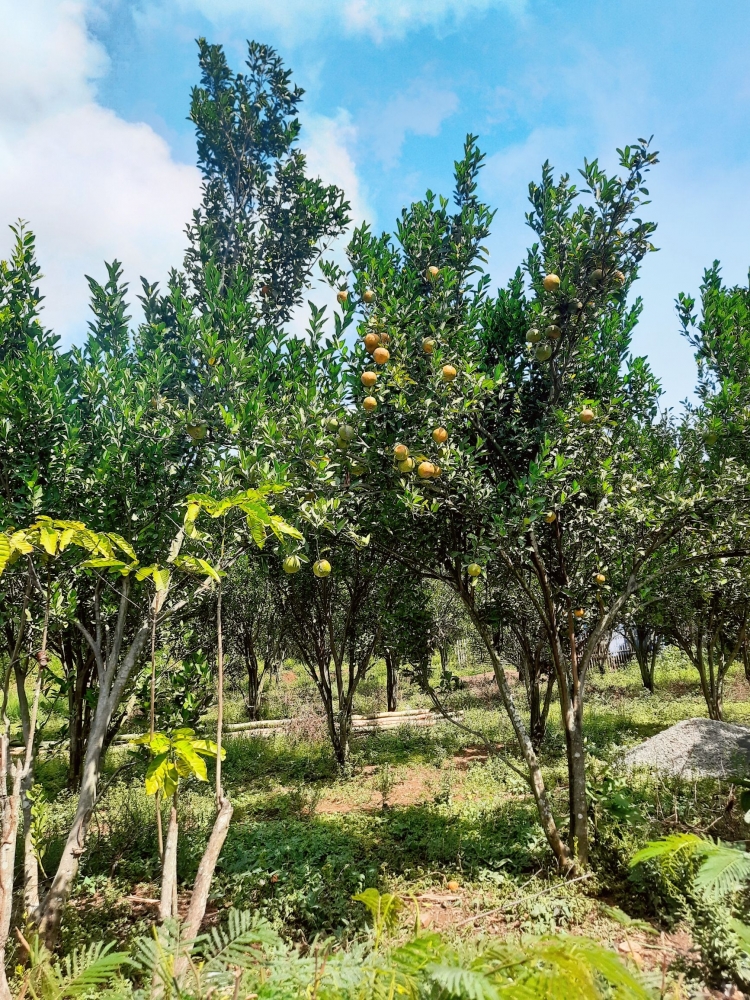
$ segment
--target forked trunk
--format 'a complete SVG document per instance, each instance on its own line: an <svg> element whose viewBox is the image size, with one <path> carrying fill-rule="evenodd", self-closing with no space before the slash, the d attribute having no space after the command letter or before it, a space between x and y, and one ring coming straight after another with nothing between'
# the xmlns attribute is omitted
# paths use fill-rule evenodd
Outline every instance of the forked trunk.
<svg viewBox="0 0 750 1000"><path fill-rule="evenodd" d="M102 759L108 727L132 670L144 649L151 627L147 624L140 628L122 661L107 668L104 675L105 683L101 685L87 746L76 812L55 874L49 889L35 916L40 935L50 951L56 946L64 908L77 873L91 818L96 803ZM128 599L126 591L123 603Z"/></svg>

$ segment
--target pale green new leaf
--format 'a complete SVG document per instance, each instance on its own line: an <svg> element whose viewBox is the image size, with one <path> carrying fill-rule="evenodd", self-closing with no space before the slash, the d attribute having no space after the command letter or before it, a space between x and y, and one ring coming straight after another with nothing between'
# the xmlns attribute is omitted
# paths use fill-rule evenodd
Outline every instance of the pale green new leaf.
<svg viewBox="0 0 750 1000"><path fill-rule="evenodd" d="M11 556L11 545L10 541L6 535L0 533L0 575L2 574Z"/></svg>
<svg viewBox="0 0 750 1000"><path fill-rule="evenodd" d="M164 752L156 756L150 761L145 778L145 790L148 795L154 795L156 792L164 789L169 769L172 766L170 762L168 753Z"/></svg>

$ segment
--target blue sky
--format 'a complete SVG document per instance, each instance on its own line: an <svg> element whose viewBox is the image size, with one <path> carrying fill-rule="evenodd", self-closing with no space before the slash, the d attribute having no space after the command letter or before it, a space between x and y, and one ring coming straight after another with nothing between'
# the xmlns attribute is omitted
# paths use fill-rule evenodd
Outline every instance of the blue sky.
<svg viewBox="0 0 750 1000"><path fill-rule="evenodd" d="M302 113L303 141L313 170L346 188L356 217L388 229L402 205L430 188L449 193L452 164L468 131L478 134L487 158L481 193L497 210L489 260L494 280L502 284L521 260L531 232L524 225L526 189L547 157L557 169L575 173L585 155L615 167L615 147L651 133L663 159L650 185L659 251L645 264L640 289L646 305L634 347L651 358L670 406L690 394L695 377L691 353L679 336L672 303L679 290L696 292L703 267L718 257L730 282L745 281L750 260L750 59L750 4L734 0L712 5L684 0L601 2L583 0L231 0L0 0L4 36L0 44L0 218L27 217L38 234L41 261L46 273L47 317L69 340L79 337L87 319L84 272L102 274L101 259L121 258L131 282L141 273L159 279L182 258L182 227L199 193L192 126L187 119L190 86L197 81L196 35L223 43L237 69L248 37L276 46L306 92Z"/></svg>

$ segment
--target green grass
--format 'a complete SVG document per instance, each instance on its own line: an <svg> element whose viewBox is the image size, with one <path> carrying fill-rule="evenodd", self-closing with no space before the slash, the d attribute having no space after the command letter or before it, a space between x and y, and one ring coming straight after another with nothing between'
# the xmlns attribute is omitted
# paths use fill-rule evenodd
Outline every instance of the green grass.
<svg viewBox="0 0 750 1000"><path fill-rule="evenodd" d="M457 880L475 905L492 906L516 897L521 887L554 877L554 866L537 821L533 801L522 781L498 759L463 762L460 753L477 740L446 722L429 729L404 728L354 739L352 774L343 778L338 772L324 733L227 740L223 777L236 811L217 874L212 899L217 908L234 905L256 909L288 936L307 942L318 933L349 937L362 925L363 911L350 897L364 887L390 888L405 896ZM132 913L126 898L135 891L150 898L158 894L159 873L153 803L143 792L144 762L122 749L108 754L102 796L97 808L66 930L66 944L104 935L125 939L142 930L148 915ZM633 901L627 861L637 846L661 831L666 820L705 825L722 816L728 789L715 781L693 787L645 776L629 779L625 791L637 817L621 824L598 805L593 851L596 876L582 886L558 891L557 918L547 901L522 907L519 920L566 923L582 920L593 904L585 900L606 887L608 898ZM621 752L678 720L706 713L696 675L684 659L670 652L658 663L656 696L643 692L637 667L589 677L586 728L592 789L598 790ZM180 879L189 887L213 819L213 801L210 783L187 782L181 796ZM45 869L53 871L75 800L64 792L64 759L44 760L38 772L49 797ZM497 699L483 700L464 690L450 695L449 704L464 711L466 723L517 756L510 726ZM565 825L567 776L561 728L554 705L541 759L560 824ZM264 712L278 717L310 702L314 692L299 668L287 663L283 683L270 689ZM740 671L733 671L727 686L727 720L750 722L750 694ZM387 765L397 786L417 781L411 801L382 810L377 777ZM363 688L355 710L367 712L382 708L382 665ZM719 835L743 836L740 819L730 815L713 829ZM422 694L405 682L402 705L424 705ZM241 700L230 700L228 718L238 721L243 716Z"/></svg>

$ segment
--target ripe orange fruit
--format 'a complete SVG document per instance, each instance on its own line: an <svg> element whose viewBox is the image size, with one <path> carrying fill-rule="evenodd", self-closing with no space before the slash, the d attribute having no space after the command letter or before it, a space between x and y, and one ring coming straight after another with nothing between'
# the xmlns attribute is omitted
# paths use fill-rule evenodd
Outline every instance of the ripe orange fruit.
<svg viewBox="0 0 750 1000"><path fill-rule="evenodd" d="M373 290L368 288L364 291L363 296L363 301L369 305L375 298L375 294Z"/></svg>
<svg viewBox="0 0 750 1000"><path fill-rule="evenodd" d="M606 578L605 574L599 572L594 575L594 580L597 585L601 586L606 582Z"/></svg>
<svg viewBox="0 0 750 1000"><path fill-rule="evenodd" d="M346 302L348 298L348 292L344 289L340 289L337 294L337 301L342 304Z"/></svg>
<svg viewBox="0 0 750 1000"><path fill-rule="evenodd" d="M315 562L313 566L313 572L316 577L321 578L327 577L331 572L331 565L329 561L325 559L320 559Z"/></svg>
<svg viewBox="0 0 750 1000"><path fill-rule="evenodd" d="M373 371L368 371L363 372L361 376L361 382L366 388L370 388L376 384L377 378L377 373Z"/></svg>
<svg viewBox="0 0 750 1000"><path fill-rule="evenodd" d="M434 265L430 265L426 270L426 276L427 280L434 280L438 277L439 273L439 268Z"/></svg>
<svg viewBox="0 0 750 1000"><path fill-rule="evenodd" d="M445 364L442 369L442 376L444 381L453 381L457 375L457 371L455 367L449 364Z"/></svg>
<svg viewBox="0 0 750 1000"><path fill-rule="evenodd" d="M442 469L437 463L433 463L434 470L432 474L432 478L438 479L442 474Z"/></svg>
<svg viewBox="0 0 750 1000"><path fill-rule="evenodd" d="M526 342L533 344L537 344L541 339L541 334L539 330L535 327L531 327L526 334Z"/></svg>
<svg viewBox="0 0 750 1000"><path fill-rule="evenodd" d="M546 291L550 292L557 291L560 287L560 279L558 275L553 273L550 273L545 276L543 280L543 286Z"/></svg>
<svg viewBox="0 0 750 1000"><path fill-rule="evenodd" d="M555 522L557 517L556 513L553 511L549 511L545 516L545 521L550 524Z"/></svg>
<svg viewBox="0 0 750 1000"><path fill-rule="evenodd" d="M433 354L435 347L435 340L431 338L427 338L422 341L422 346L424 353L429 354Z"/></svg>
<svg viewBox="0 0 750 1000"><path fill-rule="evenodd" d="M448 433L446 429L442 427L436 427L432 432L432 437L434 441L438 444L443 444L447 441Z"/></svg>
<svg viewBox="0 0 750 1000"><path fill-rule="evenodd" d="M301 561L297 555L289 555L283 560L282 567L284 572L290 575L297 573L301 567Z"/></svg>
<svg viewBox="0 0 750 1000"><path fill-rule="evenodd" d="M587 425L591 423L595 418L595 414L593 410L589 407L584 407L579 414L579 418L581 422Z"/></svg>
<svg viewBox="0 0 750 1000"><path fill-rule="evenodd" d="M482 569L480 565L476 563L471 563L467 568L468 575L473 578L477 578L482 574Z"/></svg>
<svg viewBox="0 0 750 1000"><path fill-rule="evenodd" d="M580 619L584 617L585 615L585 609L581 608L576 608L573 613L576 618Z"/></svg>
<svg viewBox="0 0 750 1000"><path fill-rule="evenodd" d="M614 280L619 284L622 285L625 283L626 279L625 275L621 270L616 270L613 275Z"/></svg>
<svg viewBox="0 0 750 1000"><path fill-rule="evenodd" d="M386 348L382 347L378 347L373 353L373 358L376 363L380 365L385 364L389 360L390 356L390 352Z"/></svg>
<svg viewBox="0 0 750 1000"><path fill-rule="evenodd" d="M559 339L562 333L561 329L557 324L552 324L546 327L546 334L549 339L555 340Z"/></svg>
<svg viewBox="0 0 750 1000"><path fill-rule="evenodd" d="M398 464L399 471L403 473L408 473L413 471L415 464L414 460L410 457L408 457L402 461L399 461Z"/></svg>
<svg viewBox="0 0 750 1000"><path fill-rule="evenodd" d="M378 404L376 399L371 396L366 396L363 401L363 407L367 412L371 412L376 409Z"/></svg>
<svg viewBox="0 0 750 1000"><path fill-rule="evenodd" d="M372 354L378 346L380 342L380 336L376 333L371 332L366 335L364 339L364 346L368 353Z"/></svg>
<svg viewBox="0 0 750 1000"><path fill-rule="evenodd" d="M449 891L454 892L459 889L459 884L456 880L451 880L447 882L447 887Z"/></svg>
<svg viewBox="0 0 750 1000"><path fill-rule="evenodd" d="M394 447L394 457L395 461L400 462L405 461L409 456L409 450L407 446L398 442Z"/></svg>
<svg viewBox="0 0 750 1000"><path fill-rule="evenodd" d="M424 479L433 477L435 470L434 464L428 461L422 461L417 470L419 477Z"/></svg>

